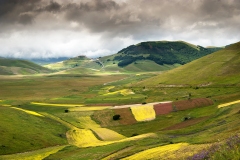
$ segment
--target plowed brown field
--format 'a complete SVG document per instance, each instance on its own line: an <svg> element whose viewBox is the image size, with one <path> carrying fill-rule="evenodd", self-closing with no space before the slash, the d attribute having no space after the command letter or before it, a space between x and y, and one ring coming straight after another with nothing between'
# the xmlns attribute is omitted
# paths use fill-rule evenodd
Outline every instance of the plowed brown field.
<svg viewBox="0 0 240 160"><path fill-rule="evenodd" d="M116 109L112 110L116 113L114 114L119 114L121 116L119 120L118 120L120 124L126 125L133 124L137 122L134 117L131 111L130 112L130 108L119 108L121 109Z"/></svg>
<svg viewBox="0 0 240 160"><path fill-rule="evenodd" d="M173 109L172 104L173 103L162 103L154 105L154 108L156 115L161 115L170 113Z"/></svg>
<svg viewBox="0 0 240 160"><path fill-rule="evenodd" d="M184 100L173 102L173 106L175 106L177 110L185 110L198 107L203 107L213 105L213 101L211 99L205 98L198 98L196 99Z"/></svg>

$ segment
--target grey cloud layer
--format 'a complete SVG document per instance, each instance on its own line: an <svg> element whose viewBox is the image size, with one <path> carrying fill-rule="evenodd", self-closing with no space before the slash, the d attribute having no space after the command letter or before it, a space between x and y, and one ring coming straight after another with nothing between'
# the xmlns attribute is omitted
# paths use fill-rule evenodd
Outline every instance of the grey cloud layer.
<svg viewBox="0 0 240 160"><path fill-rule="evenodd" d="M50 1L46 0L0 0L0 35L6 35L10 36L17 32L36 32L36 36L42 32L49 32L58 30L60 35L63 30L73 32L85 32L88 36L99 35L103 45L113 38L124 38L129 37L131 42L149 40L160 40L167 37L171 40L176 40L180 39L187 40L191 42L201 43L204 45L209 42L213 44L224 44L221 39L229 39L229 41L239 40L240 38L238 31L240 27L240 0L127 0L123 1L119 0L88 0L82 1L74 0L70 1L58 0L54 0ZM99 47L99 49L112 50L115 46L115 50L122 49L120 44L118 49L114 41L112 45ZM225 44L229 43L226 40Z"/></svg>

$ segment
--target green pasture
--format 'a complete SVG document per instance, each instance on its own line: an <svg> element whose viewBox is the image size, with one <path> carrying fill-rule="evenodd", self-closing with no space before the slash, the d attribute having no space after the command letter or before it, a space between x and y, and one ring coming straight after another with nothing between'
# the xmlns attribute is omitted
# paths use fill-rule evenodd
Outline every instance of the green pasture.
<svg viewBox="0 0 240 160"><path fill-rule="evenodd" d="M0 155L5 154L10 154L29 151L58 145L62 145L67 144L67 141L65 135L67 128L55 121L46 117L41 117L29 114L25 112L18 110L5 106L0 106L0 111L1 109L0 116L1 120L0 127L1 138L0 147Z"/></svg>

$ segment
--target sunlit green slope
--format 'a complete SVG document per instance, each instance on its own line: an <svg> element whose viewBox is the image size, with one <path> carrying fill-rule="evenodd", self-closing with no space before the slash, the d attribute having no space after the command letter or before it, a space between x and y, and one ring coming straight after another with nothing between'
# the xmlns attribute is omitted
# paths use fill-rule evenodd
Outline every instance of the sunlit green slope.
<svg viewBox="0 0 240 160"><path fill-rule="evenodd" d="M214 53L206 56L177 68L166 72L155 77L147 80L136 85L153 85L155 86L161 84L200 84L204 85L217 84L239 84L240 82L239 75L240 77L240 42L228 46L224 49Z"/></svg>

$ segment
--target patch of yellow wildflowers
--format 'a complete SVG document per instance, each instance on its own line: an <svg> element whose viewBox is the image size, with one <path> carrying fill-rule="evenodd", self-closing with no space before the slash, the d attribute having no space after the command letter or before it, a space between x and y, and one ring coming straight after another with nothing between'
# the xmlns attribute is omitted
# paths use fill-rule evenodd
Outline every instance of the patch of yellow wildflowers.
<svg viewBox="0 0 240 160"><path fill-rule="evenodd" d="M218 108L226 107L234 104L240 103L240 100L236 100L238 101L234 101L232 102L226 103L219 105L218 104Z"/></svg>
<svg viewBox="0 0 240 160"><path fill-rule="evenodd" d="M135 93L131 91L133 90L127 89L123 89L118 91L117 91L104 94L104 96L110 95L121 94L125 96L128 95L133 94Z"/></svg>
<svg viewBox="0 0 240 160"><path fill-rule="evenodd" d="M150 149L140 152L128 157L127 157L122 160L145 160L152 159L150 160L157 159L162 159L165 157L161 157L164 155L173 151L175 151L181 148L182 147L184 147L190 144L186 143L179 143L177 144L172 144L158 147Z"/></svg>
<svg viewBox="0 0 240 160"><path fill-rule="evenodd" d="M120 140L126 138L126 137L116 132L106 128L92 128L92 129L102 140L107 141L113 141Z"/></svg>
<svg viewBox="0 0 240 160"><path fill-rule="evenodd" d="M147 121L155 119L156 116L155 111L153 108L153 106L148 105L144 105L142 106L137 106L131 107L131 110L134 116L137 121Z"/></svg>
<svg viewBox="0 0 240 160"><path fill-rule="evenodd" d="M38 150L29 152L13 154L11 155L6 155L0 156L0 159L9 160L40 160L45 158L52 154L56 153L57 152L67 146L57 146L55 147L51 147Z"/></svg>
<svg viewBox="0 0 240 160"><path fill-rule="evenodd" d="M11 107L11 108L19 110L29 114L37 116L44 117L44 116L36 112L32 111L19 108L15 107Z"/></svg>
<svg viewBox="0 0 240 160"><path fill-rule="evenodd" d="M57 106L63 107L61 106L66 107L75 107L84 106L81 104L58 104L44 103L35 102L31 102L31 104L37 105L48 106L56 106L59 107Z"/></svg>

